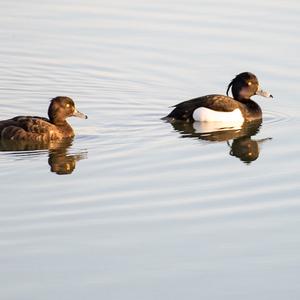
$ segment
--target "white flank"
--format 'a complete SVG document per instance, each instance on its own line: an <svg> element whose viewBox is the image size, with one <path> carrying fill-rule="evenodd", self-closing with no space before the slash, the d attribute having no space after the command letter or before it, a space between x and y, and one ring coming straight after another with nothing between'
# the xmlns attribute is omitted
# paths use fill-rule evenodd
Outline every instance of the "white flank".
<svg viewBox="0 0 300 300"><path fill-rule="evenodd" d="M221 112L202 107L200 107L194 111L193 116L194 120L199 122L193 124L196 131L200 133L203 132L210 132L218 130L235 129L240 129L244 122L244 118L240 110L236 109L231 112Z"/></svg>
<svg viewBox="0 0 300 300"><path fill-rule="evenodd" d="M238 108L234 110L231 112L222 112L209 109L204 107L201 107L196 109L193 113L193 117L195 121L208 122L226 122L230 121L237 122L245 121L241 112Z"/></svg>

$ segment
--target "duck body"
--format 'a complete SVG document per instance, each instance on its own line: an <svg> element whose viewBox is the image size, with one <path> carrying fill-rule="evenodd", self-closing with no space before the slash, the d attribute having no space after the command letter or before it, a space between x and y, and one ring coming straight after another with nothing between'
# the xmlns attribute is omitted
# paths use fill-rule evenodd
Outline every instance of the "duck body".
<svg viewBox="0 0 300 300"><path fill-rule="evenodd" d="M256 95L260 95L266 97L273 97L269 93L260 89L257 78L253 73L245 72L236 76L229 85L227 91L227 96L215 94L203 96L182 102L174 106L175 107L171 113L164 118L171 121L175 120L188 121L219 122L240 122L257 120L262 119L262 111L257 103L250 99L251 96ZM231 87L233 96L229 98L228 93Z"/></svg>
<svg viewBox="0 0 300 300"><path fill-rule="evenodd" d="M166 117L172 119L188 121L224 121L231 118L240 120L241 119L254 120L262 118L262 113L261 109L258 104L251 100L250 100L245 103L240 102L230 97L216 94L211 94L213 95L208 95L182 102L174 106L176 108Z"/></svg>
<svg viewBox="0 0 300 300"><path fill-rule="evenodd" d="M0 121L0 128L1 138L13 140L29 140L40 141L55 140L72 137L74 136L74 132L71 126L65 121L65 124L57 125L52 124L50 120L46 118L39 117L33 116L18 116L11 119Z"/></svg>
<svg viewBox="0 0 300 300"><path fill-rule="evenodd" d="M51 102L48 111L48 118L33 116L19 116L6 120L0 121L0 133L1 139L6 139L19 141L24 140L39 142L45 142L53 140L59 140L65 138L70 138L74 136L74 132L71 126L65 119L71 116L74 116L82 118L87 118L87 116L79 112L75 107L73 100L68 97L60 96L51 100Z"/></svg>

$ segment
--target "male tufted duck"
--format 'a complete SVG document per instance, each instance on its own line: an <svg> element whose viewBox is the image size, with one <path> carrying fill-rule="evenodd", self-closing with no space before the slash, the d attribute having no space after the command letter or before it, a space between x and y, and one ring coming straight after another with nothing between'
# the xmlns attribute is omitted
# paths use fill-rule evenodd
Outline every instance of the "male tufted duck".
<svg viewBox="0 0 300 300"><path fill-rule="evenodd" d="M228 86L226 94L227 96L215 94L211 95L208 95L182 102L174 106L175 108L171 113L164 118L166 120L200 121L207 122L209 121L214 122L227 122L236 121L242 123L245 121L250 121L262 119L262 113L261 109L257 103L250 99L252 95L259 95L264 97L273 98L271 94L261 89L256 76L249 72L244 72L239 74L232 80ZM233 98L229 97L228 93L231 88Z"/></svg>
<svg viewBox="0 0 300 300"><path fill-rule="evenodd" d="M77 110L73 101L71 98L63 96L59 96L52 99L48 111L49 119L35 116L18 116L11 119L0 121L0 135L2 139L19 140L25 140L39 142L45 142L53 140L58 140L64 138L69 138L74 136L74 132L71 126L67 123L66 118L73 116L81 118L87 119L87 116Z"/></svg>

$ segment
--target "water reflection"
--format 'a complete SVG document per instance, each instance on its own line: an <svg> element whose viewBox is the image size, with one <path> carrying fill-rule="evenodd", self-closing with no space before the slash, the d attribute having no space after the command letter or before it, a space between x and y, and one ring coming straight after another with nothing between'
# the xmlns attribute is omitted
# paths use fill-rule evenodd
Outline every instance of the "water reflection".
<svg viewBox="0 0 300 300"><path fill-rule="evenodd" d="M68 139L57 141L51 141L47 143L41 142L20 141L6 140L0 140L0 151L8 151L10 156L19 156L20 152L22 152L23 156L29 158L33 156L31 155L36 155L44 153L39 150L48 150L48 163L50 167L51 172L61 175L71 174L74 170L78 161L87 158L87 152L86 150L75 153L69 153L69 150L73 143L73 137Z"/></svg>
<svg viewBox="0 0 300 300"><path fill-rule="evenodd" d="M218 123L190 122L179 122L181 121L170 122L174 129L180 133L182 138L196 138L211 142L226 142L230 149L229 155L237 157L242 161L248 164L255 160L259 157L260 149L260 144L272 138L252 139L260 130L262 122L261 120L251 122L244 122L241 127L229 127L222 128Z"/></svg>

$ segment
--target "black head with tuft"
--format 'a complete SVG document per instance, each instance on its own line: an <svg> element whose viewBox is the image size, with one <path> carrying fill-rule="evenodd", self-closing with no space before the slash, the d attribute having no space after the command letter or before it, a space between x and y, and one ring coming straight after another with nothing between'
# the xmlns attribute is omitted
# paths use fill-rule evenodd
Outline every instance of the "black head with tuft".
<svg viewBox="0 0 300 300"><path fill-rule="evenodd" d="M240 101L245 101L250 100L251 96L256 95L260 95L264 97L269 97L273 98L273 96L269 93L260 89L258 80L256 76L252 73L248 72L244 72L239 74L232 80L228 86L226 93L228 95L230 88L234 99Z"/></svg>
<svg viewBox="0 0 300 300"><path fill-rule="evenodd" d="M232 80L228 86L226 94L227 94L227 96L230 89L230 87L232 92L233 98L240 101L245 100L249 100L251 96L255 95L258 89L259 85L257 78L255 75L249 72L244 72L239 74Z"/></svg>

